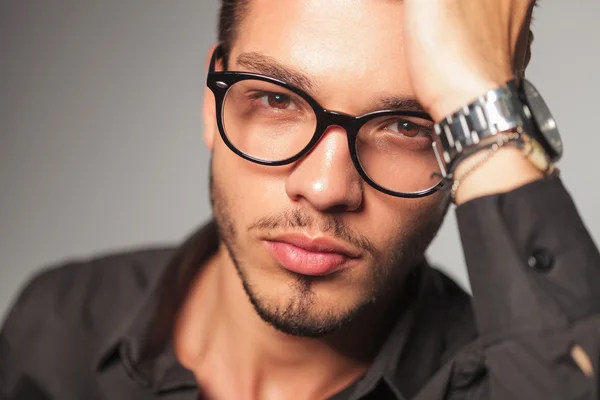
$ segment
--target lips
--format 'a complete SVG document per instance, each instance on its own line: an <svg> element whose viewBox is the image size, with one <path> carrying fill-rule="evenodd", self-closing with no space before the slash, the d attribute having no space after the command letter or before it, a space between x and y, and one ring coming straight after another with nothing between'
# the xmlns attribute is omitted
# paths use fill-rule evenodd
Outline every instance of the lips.
<svg viewBox="0 0 600 400"><path fill-rule="evenodd" d="M305 235L293 234L288 234L265 240L266 248L276 261L286 269L292 272L304 275L315 276L322 276L331 274L344 268L352 261L360 257L360 253L355 249L342 242L332 239L324 237L318 238L311 238Z"/></svg>

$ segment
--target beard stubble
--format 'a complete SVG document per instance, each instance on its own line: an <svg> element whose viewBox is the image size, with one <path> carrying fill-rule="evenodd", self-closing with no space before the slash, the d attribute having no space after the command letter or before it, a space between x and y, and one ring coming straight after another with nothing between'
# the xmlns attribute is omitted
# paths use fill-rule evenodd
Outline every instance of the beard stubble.
<svg viewBox="0 0 600 400"><path fill-rule="evenodd" d="M335 279L335 275L322 277L293 274L288 287L293 295L282 304L272 304L260 295L260 286L251 282L249 271L253 267L242 262L237 228L234 219L234 212L230 207L225 190L215 181L211 161L210 166L210 199L220 239L228 252L248 298L254 309L262 320L279 331L293 336L317 338L338 331L363 315L376 312L382 303L386 303L401 288L406 276L424 257L424 252L440 227L443 217L428 221L419 231L411 233L407 239L398 240L392 251L384 252L378 251L368 238L350 229L344 222L341 216L336 214L325 215L318 222L306 211L297 209L260 218L248 227L248 231L256 229L304 228L318 226L320 231L328 233L372 254L379 254L384 261L372 269L367 282L363 282L363 288L360 299L352 308L343 310L332 307L316 315L312 307L318 299L313 289L315 283L328 279Z"/></svg>

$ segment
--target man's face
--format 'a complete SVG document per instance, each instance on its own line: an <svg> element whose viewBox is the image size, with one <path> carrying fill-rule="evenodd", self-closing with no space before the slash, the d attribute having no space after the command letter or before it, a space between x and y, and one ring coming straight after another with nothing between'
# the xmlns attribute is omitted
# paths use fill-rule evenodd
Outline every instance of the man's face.
<svg viewBox="0 0 600 400"><path fill-rule="evenodd" d="M206 126L207 143L212 149L211 188L214 211L223 239L248 295L260 316L280 330L296 335L315 336L337 329L365 308L399 287L410 268L419 260L441 223L448 202L445 191L420 199L396 198L379 192L361 179L351 160L345 131L341 127L330 126L320 141L305 157L292 164L274 167L255 164L241 158L228 149L219 136L214 115L214 102L212 95ZM402 2L394 0L316 0L294 1L251 0L230 55L228 70L253 72L268 75L270 67L237 62L250 53L261 56L290 71L303 74L311 80L310 95L327 109L357 115L373 111L372 105L379 99L394 96L414 98L407 71L403 51ZM337 249L327 239L332 239L346 251ZM314 238L326 238L320 243Z"/></svg>

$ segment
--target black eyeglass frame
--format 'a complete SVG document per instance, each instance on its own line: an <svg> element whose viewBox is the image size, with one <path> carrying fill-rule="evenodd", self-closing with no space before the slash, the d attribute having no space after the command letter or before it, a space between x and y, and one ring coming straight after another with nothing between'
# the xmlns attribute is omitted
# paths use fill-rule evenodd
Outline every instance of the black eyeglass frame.
<svg viewBox="0 0 600 400"><path fill-rule="evenodd" d="M405 198L421 198L435 193L446 185L446 180L440 176L440 182L430 188L415 192L397 192L381 186L372 180L365 171L360 162L356 148L356 140L361 127L370 120L383 116L403 116L420 118L432 121L431 117L426 113L413 111L389 110L380 110L358 116L354 116L339 112L325 109L315 100L305 92L281 80L255 73L231 71L215 71L216 60L221 58L221 49L219 45L214 51L210 62L206 85L215 95L217 125L222 139L231 151L244 159L261 165L272 166L281 166L293 163L306 155L319 141L329 126L341 126L346 132L351 159L360 176L372 187L390 196ZM295 155L284 160L268 161L254 157L241 151L233 145L227 136L223 121L223 106L229 89L237 82L250 79L263 81L277 85L298 95L310 105L315 113L317 122L313 136L307 145Z"/></svg>

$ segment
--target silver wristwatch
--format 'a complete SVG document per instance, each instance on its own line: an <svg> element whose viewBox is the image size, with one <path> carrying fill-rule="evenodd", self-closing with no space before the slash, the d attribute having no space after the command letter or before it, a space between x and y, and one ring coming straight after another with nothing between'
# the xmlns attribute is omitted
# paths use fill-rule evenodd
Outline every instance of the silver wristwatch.
<svg viewBox="0 0 600 400"><path fill-rule="evenodd" d="M563 150L562 141L555 121L540 94L530 82L523 79L519 88L516 80L508 81L506 85L486 93L470 104L462 108L435 125L435 136L433 145L440 168L444 177L450 176L459 161L483 147L483 143L490 143L488 139L498 134L510 131L525 134L535 141L539 143L552 163L556 162L562 156Z"/></svg>

